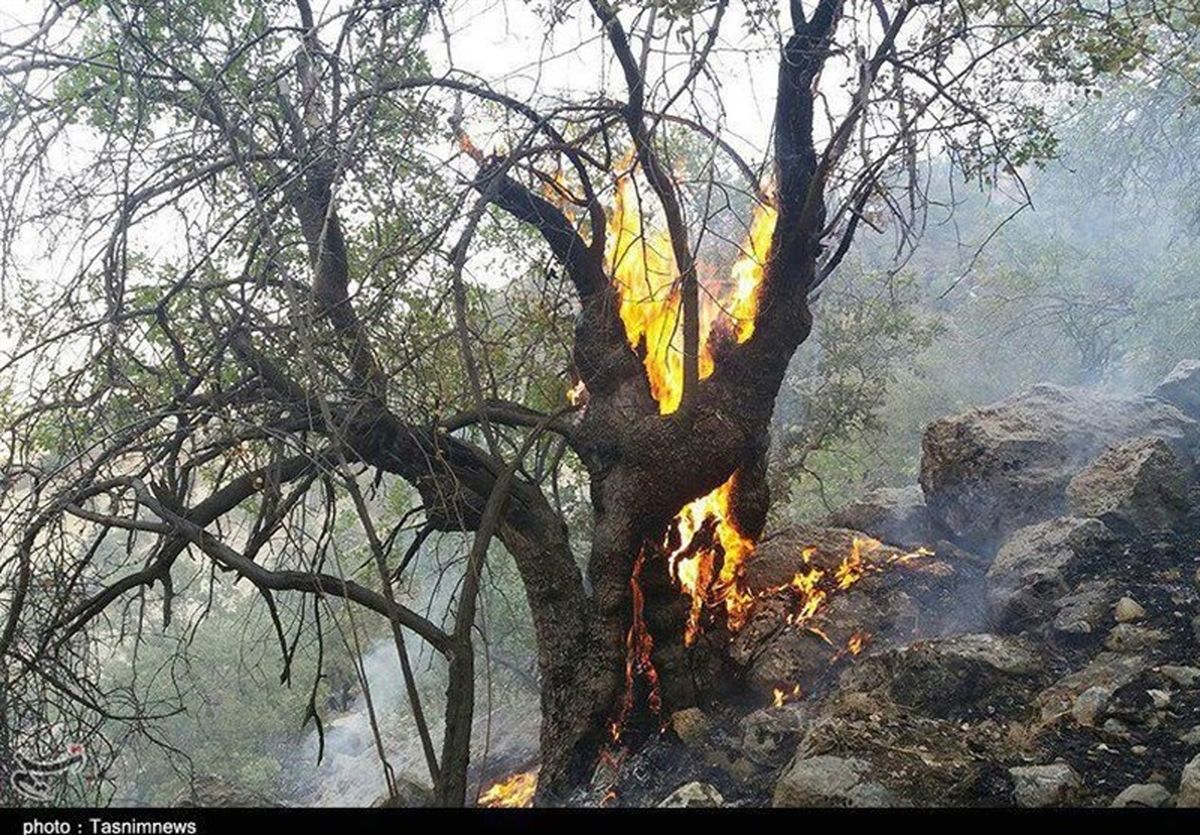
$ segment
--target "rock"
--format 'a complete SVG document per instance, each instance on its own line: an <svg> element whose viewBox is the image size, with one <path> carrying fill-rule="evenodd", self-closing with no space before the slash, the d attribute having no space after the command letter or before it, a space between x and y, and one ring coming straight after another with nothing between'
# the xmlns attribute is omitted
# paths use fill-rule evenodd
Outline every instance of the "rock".
<svg viewBox="0 0 1200 835"><path fill-rule="evenodd" d="M684 744L690 747L695 747L701 744L711 729L711 725L703 710L693 707L677 711L671 714L669 722L671 728Z"/></svg>
<svg viewBox="0 0 1200 835"><path fill-rule="evenodd" d="M1157 710L1163 710L1167 708L1171 701L1171 695L1170 691L1159 689L1151 689L1146 692L1150 697L1154 708Z"/></svg>
<svg viewBox="0 0 1200 835"><path fill-rule="evenodd" d="M1119 599L1115 605L1114 610L1114 618L1119 623L1125 623L1132 622L1143 619L1146 615L1145 609L1131 598L1126 596Z"/></svg>
<svg viewBox="0 0 1200 835"><path fill-rule="evenodd" d="M1163 665L1158 669L1164 676L1174 683L1185 688L1191 688L1200 678L1200 668L1188 666L1170 665Z"/></svg>
<svg viewBox="0 0 1200 835"><path fill-rule="evenodd" d="M772 805L776 807L887 807L893 805L893 798L886 788L866 778L870 770L870 763L864 759L819 755L795 760L781 777L775 788Z"/></svg>
<svg viewBox="0 0 1200 835"><path fill-rule="evenodd" d="M1200 755L1197 755L1186 764L1182 772L1178 795L1176 799L1176 806L1186 808L1200 808Z"/></svg>
<svg viewBox="0 0 1200 835"><path fill-rule="evenodd" d="M965 587L967 574L931 556L912 557L851 530L798 525L762 541L747 567L746 580L750 590L770 592L756 603L745 625L736 633L729 647L729 658L746 669L746 680L757 693L768 698L776 688L790 689L796 686L809 693L835 660L846 657L850 639L870 635L868 647L920 637L918 630L939 630L941 623L928 612L951 613L962 607L979 607ZM827 597L812 620L800 626L788 619L798 610L798 599L789 584L799 571L824 571ZM844 562L855 552L856 543L864 574L846 590L831 582Z"/></svg>
<svg viewBox="0 0 1200 835"><path fill-rule="evenodd" d="M1109 633L1104 644L1105 648L1118 652L1131 653L1141 652L1151 648L1165 639L1166 635L1159 630L1122 623L1114 627Z"/></svg>
<svg viewBox="0 0 1200 835"><path fill-rule="evenodd" d="M1092 634L1107 617L1109 611L1110 585L1106 580L1086 580L1073 592L1054 601L1057 610L1052 623L1054 630L1067 635L1079 636Z"/></svg>
<svg viewBox="0 0 1200 835"><path fill-rule="evenodd" d="M1026 808L1039 808L1065 805L1071 802L1082 788L1082 782L1077 772L1064 762L1052 764L1010 768L1009 772L1013 779L1013 794L1017 805Z"/></svg>
<svg viewBox="0 0 1200 835"><path fill-rule="evenodd" d="M986 575L989 613L992 623L1004 629L1016 630L1048 620L1056 602L1068 591L1068 579L1076 562L1096 549L1112 543L1112 534L1100 520L1060 517L1055 519L1019 529L1008 538L999 550Z"/></svg>
<svg viewBox="0 0 1200 835"><path fill-rule="evenodd" d="M1084 667L1063 677L1037 695L1033 701L1045 723L1071 712L1075 699L1084 692L1095 687L1103 687L1112 693L1133 681L1147 668L1147 661L1143 656L1131 654L1127 655L1110 652L1101 652Z"/></svg>
<svg viewBox="0 0 1200 835"><path fill-rule="evenodd" d="M1031 679L1041 671L1041 662L1030 646L1019 639L983 633L922 641L877 652L863 659L844 674L841 684L842 688L882 693L895 702L919 710L927 716L944 718L974 709L991 709L1011 695L1025 692Z"/></svg>
<svg viewBox="0 0 1200 835"><path fill-rule="evenodd" d="M869 492L861 498L836 510L828 517L827 522L831 526L861 531L883 542L908 548L929 547L940 535L930 515L920 485L899 488L880 488Z"/></svg>
<svg viewBox="0 0 1200 835"><path fill-rule="evenodd" d="M1106 720L1102 727L1103 731L1110 736L1121 738L1127 738L1130 732L1127 724L1118 719L1111 718Z"/></svg>
<svg viewBox="0 0 1200 835"><path fill-rule="evenodd" d="M1146 437L1124 442L1108 448L1092 463L1072 478L1067 488L1068 510L1074 516L1099 518L1112 529L1143 533L1174 528L1182 522L1188 512L1186 469L1167 442L1158 437Z"/></svg>
<svg viewBox="0 0 1200 835"><path fill-rule="evenodd" d="M658 808L715 808L724 806L724 798L716 788L707 783L696 781L680 786L666 798L658 804Z"/></svg>
<svg viewBox="0 0 1200 835"><path fill-rule="evenodd" d="M1186 464L1191 464L1200 434L1200 426L1174 406L1156 397L1124 396L1090 390L1040 385L998 403L933 422L923 435L920 480L931 516L965 546L990 552L1012 532L1030 524L1060 515L1066 510L1066 488L1072 477L1109 445L1132 438L1151 436L1164 438Z"/></svg>
<svg viewBox="0 0 1200 835"><path fill-rule="evenodd" d="M1197 725L1187 732L1180 736L1180 740L1186 745L1191 746L1200 746L1200 725Z"/></svg>
<svg viewBox="0 0 1200 835"><path fill-rule="evenodd" d="M1185 414L1195 418L1200 418L1200 360L1186 359L1180 361L1153 391L1153 395L1176 406Z"/></svg>
<svg viewBox="0 0 1200 835"><path fill-rule="evenodd" d="M1171 804L1172 797L1169 791L1160 784L1147 783L1131 785L1124 790L1113 800L1112 808L1130 807L1164 808Z"/></svg>
<svg viewBox="0 0 1200 835"><path fill-rule="evenodd" d="M1052 625L1056 631L1070 635L1086 635L1091 634L1104 624L1110 614L1111 584L1108 580L1083 580L1071 593L1054 600L1053 606L1057 609Z"/></svg>
<svg viewBox="0 0 1200 835"><path fill-rule="evenodd" d="M741 751L747 758L760 765L779 767L794 753L797 742L804 728L804 714L801 708L789 705L779 708L764 708L750 713L741 720L740 727L742 732Z"/></svg>
<svg viewBox="0 0 1200 835"><path fill-rule="evenodd" d="M395 793L388 797L382 797L373 804L374 807L387 808L416 808L429 807L433 805L433 794L430 789L412 781L398 776L395 780Z"/></svg>
<svg viewBox="0 0 1200 835"><path fill-rule="evenodd" d="M1099 685L1088 688L1076 697L1071 709L1072 715L1079 724L1088 727L1094 726L1097 720L1102 714L1113 692L1111 688Z"/></svg>
<svg viewBox="0 0 1200 835"><path fill-rule="evenodd" d="M251 790L245 788L223 777L209 774L202 774L194 777L190 787L184 790L176 799L173 805L182 808L279 808L283 805Z"/></svg>

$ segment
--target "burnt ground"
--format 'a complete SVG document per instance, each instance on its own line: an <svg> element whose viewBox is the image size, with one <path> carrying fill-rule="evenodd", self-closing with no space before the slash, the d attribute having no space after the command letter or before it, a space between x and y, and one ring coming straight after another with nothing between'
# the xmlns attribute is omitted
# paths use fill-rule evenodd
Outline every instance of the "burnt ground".
<svg viewBox="0 0 1200 835"><path fill-rule="evenodd" d="M1125 788L1136 783L1158 783L1176 792L1181 771L1198 749L1183 738L1200 725L1200 679L1182 683L1161 668L1200 666L1200 594L1196 591L1200 566L1200 514L1195 514L1181 530L1148 537L1128 536L1076 559L1066 579L1069 586L1090 580L1107 580L1113 599L1128 595L1147 612L1133 624L1137 635L1153 635L1157 639L1139 650L1111 651L1112 614L1089 635L1066 635L1041 622L1012 639L1036 651L1039 667L1029 675L993 677L945 664L936 652L924 653L920 641L881 667L875 658L891 651L884 641L859 657L841 656L810 692L782 707L765 706L761 696L715 704L662 720L645 719L630 749L608 757L598 766L591 790L575 799L585 805L646 806L658 804L680 786L697 781L716 787L727 806L770 806L775 786L801 743L856 756L869 751L871 767L885 782L906 787L906 805L1012 805L1011 767L1063 761L1078 771L1083 786L1074 803L1106 806ZM1047 718L1045 693L1063 678L1112 656L1141 658L1137 674L1114 691L1094 727L1083 726L1068 713ZM925 607L963 608L962 600L925 600ZM860 676L874 664L887 671ZM936 611L925 611L931 622L943 620ZM981 572L972 571L972 582L982 582Z"/></svg>

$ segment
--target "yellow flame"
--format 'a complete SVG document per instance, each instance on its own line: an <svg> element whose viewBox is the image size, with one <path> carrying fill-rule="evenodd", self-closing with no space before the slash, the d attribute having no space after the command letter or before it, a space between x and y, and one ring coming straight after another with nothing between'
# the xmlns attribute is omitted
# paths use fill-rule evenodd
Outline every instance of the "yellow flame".
<svg viewBox="0 0 1200 835"><path fill-rule="evenodd" d="M786 702L799 698L802 694L800 686L797 684L792 687L790 693L778 687L774 688L773 693L773 707L782 707Z"/></svg>
<svg viewBox="0 0 1200 835"><path fill-rule="evenodd" d="M620 313L629 343L635 349L644 343L646 374L662 415L677 411L683 391L683 364L680 277L669 234L648 224L642 215L630 160L620 166L628 171L618 177L612 210L607 221L607 266L620 298ZM747 237L726 281L701 282L699 333L700 340L699 375L702 380L713 373L714 361L708 340L715 326L722 322L740 344L752 336L765 264L778 215L773 207L762 202L756 206Z"/></svg>
<svg viewBox="0 0 1200 835"><path fill-rule="evenodd" d="M579 379L567 392L567 399L571 406L579 406L586 405L588 398L588 391L583 381Z"/></svg>
<svg viewBox="0 0 1200 835"><path fill-rule="evenodd" d="M736 474L712 492L686 505L675 518L675 525L682 543L670 556L670 570L678 585L691 599L691 609L685 637L686 644L692 644L700 631L701 616L705 605L725 605L730 628L735 630L742 625L754 598L743 589L742 578L746 561L753 552L755 543L738 530L732 518L731 501L737 478ZM689 545L709 517L715 521L715 538L721 549L722 562L718 572L715 564L718 557L715 548L705 547L690 555L686 554Z"/></svg>
<svg viewBox="0 0 1200 835"><path fill-rule="evenodd" d="M495 808L525 808L532 804L537 785L538 771L534 770L515 773L493 784L479 796L479 806Z"/></svg>

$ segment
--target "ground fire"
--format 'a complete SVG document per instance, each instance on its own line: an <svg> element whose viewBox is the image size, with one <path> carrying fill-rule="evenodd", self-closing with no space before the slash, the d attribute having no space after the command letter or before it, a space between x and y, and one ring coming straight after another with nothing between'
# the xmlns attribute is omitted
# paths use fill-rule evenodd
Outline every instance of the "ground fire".
<svg viewBox="0 0 1200 835"><path fill-rule="evenodd" d="M527 771L514 773L492 784L479 795L478 806L494 808L523 808L531 805L537 787L537 769L532 769Z"/></svg>

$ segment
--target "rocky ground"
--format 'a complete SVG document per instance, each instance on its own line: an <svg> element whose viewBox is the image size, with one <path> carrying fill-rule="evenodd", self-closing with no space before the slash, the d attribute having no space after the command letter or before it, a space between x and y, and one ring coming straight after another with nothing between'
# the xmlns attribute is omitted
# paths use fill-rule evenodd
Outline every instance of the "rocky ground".
<svg viewBox="0 0 1200 835"><path fill-rule="evenodd" d="M1127 396L1042 385L1002 402L938 421L925 433L920 485L878 491L831 515L826 525L783 531L761 543L751 568L751 582L764 590L788 581L805 546L832 567L858 532L895 547L877 549L870 558L886 566L830 597L815 619L800 627L788 622L787 592L762 600L731 648L758 703L685 710L670 717L664 732L635 754L601 765L586 804L683 806L1200 806L1200 472L1200 363L1184 362L1152 394ZM895 562L889 556L927 545L935 555ZM857 656L846 649L854 635L870 636Z"/></svg>

